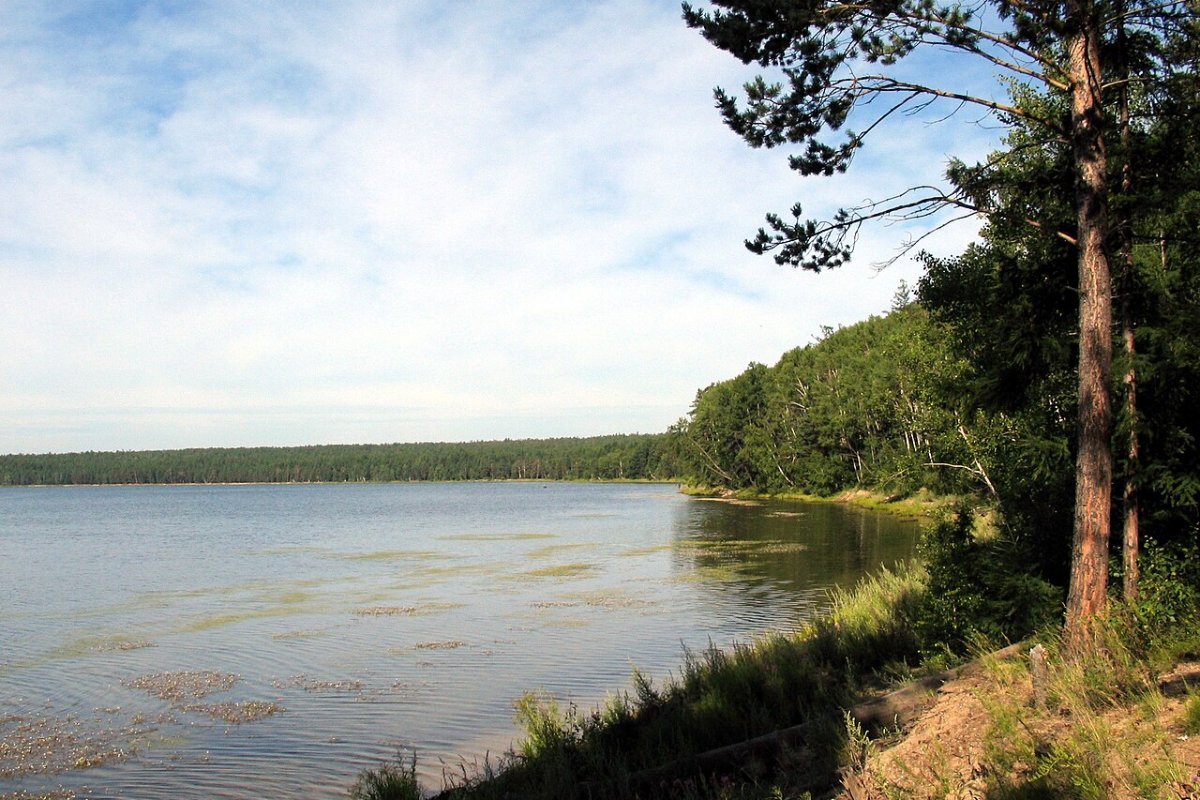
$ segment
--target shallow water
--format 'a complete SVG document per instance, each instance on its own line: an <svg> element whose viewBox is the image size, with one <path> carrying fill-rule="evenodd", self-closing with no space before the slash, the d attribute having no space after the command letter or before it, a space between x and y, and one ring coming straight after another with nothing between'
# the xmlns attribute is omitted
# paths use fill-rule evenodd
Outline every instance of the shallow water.
<svg viewBox="0 0 1200 800"><path fill-rule="evenodd" d="M681 662L682 647L723 646L773 628L791 628L825 607L827 589L912 555L916 523L841 506L782 503L739 505L686 498L669 485L475 484L21 488L0 490L0 794L65 789L81 797L276 798L342 797L358 770L401 752L417 751L423 783L438 788L442 771L505 749L514 738L513 703L524 691L539 689L586 707L627 686L633 666L660 679Z"/></svg>

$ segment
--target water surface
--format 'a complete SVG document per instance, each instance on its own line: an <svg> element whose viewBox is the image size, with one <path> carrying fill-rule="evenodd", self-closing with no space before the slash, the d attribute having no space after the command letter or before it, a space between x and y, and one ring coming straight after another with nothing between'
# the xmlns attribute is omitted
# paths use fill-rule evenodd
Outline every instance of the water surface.
<svg viewBox="0 0 1200 800"><path fill-rule="evenodd" d="M342 797L358 770L401 752L417 751L424 782L437 789L442 768L506 749L515 735L512 704L526 690L542 690L585 707L628 685L632 667L662 678L681 661L681 647L724 646L774 628L793 628L825 606L827 589L912 555L917 523L856 509L795 503L733 504L686 498L669 485L477 484L0 488L0 794L61 789L81 797L276 798Z"/></svg>

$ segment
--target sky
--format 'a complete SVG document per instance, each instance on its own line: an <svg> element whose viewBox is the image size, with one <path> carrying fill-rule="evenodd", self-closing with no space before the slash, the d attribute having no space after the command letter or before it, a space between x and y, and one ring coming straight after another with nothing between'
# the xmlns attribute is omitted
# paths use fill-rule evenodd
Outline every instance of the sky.
<svg viewBox="0 0 1200 800"><path fill-rule="evenodd" d="M999 141L996 129L959 115L939 124L915 118L873 141L844 177L802 179L788 169L785 150L752 150L723 125L711 99L714 86L736 88L757 74L683 25L678 3L661 0L402 0L398 2L2 0L0 21L0 453L554 437L662 431L686 413L698 389L813 341L822 325L844 326L888 310L898 285L921 274L910 256L877 270L914 231L891 225L865 228L852 264L819 275L783 267L744 248L769 211L784 212L799 200L812 216L941 177L949 155L979 159ZM933 236L923 245L940 256L960 252L977 230L966 222ZM990 82L963 65L963 81Z"/></svg>

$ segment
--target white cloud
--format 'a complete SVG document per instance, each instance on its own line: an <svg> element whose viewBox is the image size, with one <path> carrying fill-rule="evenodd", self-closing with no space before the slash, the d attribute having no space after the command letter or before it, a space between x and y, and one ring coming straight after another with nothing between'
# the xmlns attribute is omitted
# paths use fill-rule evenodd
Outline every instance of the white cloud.
<svg viewBox="0 0 1200 800"><path fill-rule="evenodd" d="M798 198L815 214L924 175L937 178L946 153L987 148L979 129L928 128L889 144L846 177L801 182L787 171L784 152L750 151L721 125L710 98L713 85L735 86L752 74L683 26L674 3L655 0L610 0L597 3L339 4L196 3L166 11L149 2L127 19L55 20L57 6L19 6L0 46L0 273L7 310L0 317L0 338L11 346L0 364L0 451L21 451L568 435L661 429L685 412L696 389L810 340L820 324L845 324L885 309L898 281L917 273L906 261L877 277L865 265L891 255L900 231L866 230L857 264L827 275L798 274L746 253L741 244L769 210L785 210ZM947 253L960 247L970 229L942 236Z"/></svg>

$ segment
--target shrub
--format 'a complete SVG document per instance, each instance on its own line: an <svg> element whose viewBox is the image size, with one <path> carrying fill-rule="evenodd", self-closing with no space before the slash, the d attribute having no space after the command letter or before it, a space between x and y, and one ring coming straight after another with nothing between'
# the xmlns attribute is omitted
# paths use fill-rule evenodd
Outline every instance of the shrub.
<svg viewBox="0 0 1200 800"><path fill-rule="evenodd" d="M1185 705L1184 711L1183 728L1186 735L1200 735L1200 692L1191 695Z"/></svg>
<svg viewBox="0 0 1200 800"><path fill-rule="evenodd" d="M1061 610L1061 591L1027 570L1033 562L1019 545L1001 531L985 536L979 535L973 511L962 505L926 532L920 545L920 554L929 573L927 592L916 614L915 627L926 657L948 652L961 654L980 639L993 642L1019 640L1056 620Z"/></svg>
<svg viewBox="0 0 1200 800"><path fill-rule="evenodd" d="M376 767L363 770L358 776L349 793L351 800L420 800L423 796L420 785L416 777L416 760L414 755L407 766L398 758L395 762L385 762Z"/></svg>
<svg viewBox="0 0 1200 800"><path fill-rule="evenodd" d="M1131 609L1140 644L1144 651L1165 653L1167 658L1190 651L1200 650L1200 547L1194 537L1190 540L1163 545L1148 542L1141 556L1140 563L1142 572L1138 598Z"/></svg>

